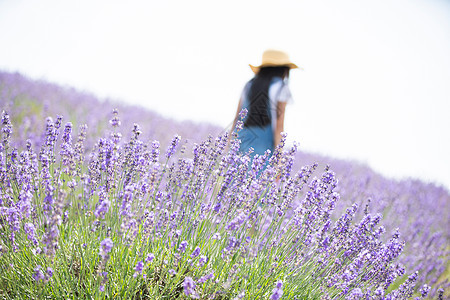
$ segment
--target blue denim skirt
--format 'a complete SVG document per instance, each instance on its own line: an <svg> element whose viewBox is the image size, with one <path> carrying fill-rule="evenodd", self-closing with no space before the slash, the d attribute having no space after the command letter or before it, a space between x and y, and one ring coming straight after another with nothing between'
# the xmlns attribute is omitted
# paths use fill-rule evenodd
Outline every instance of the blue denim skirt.
<svg viewBox="0 0 450 300"><path fill-rule="evenodd" d="M257 154L263 155L268 148L273 154L274 146L274 138L271 124L263 127L254 126L250 127L245 127L238 132L238 137L241 141L240 152L244 153L248 152L248 151L251 146L254 150L252 155Z"/></svg>

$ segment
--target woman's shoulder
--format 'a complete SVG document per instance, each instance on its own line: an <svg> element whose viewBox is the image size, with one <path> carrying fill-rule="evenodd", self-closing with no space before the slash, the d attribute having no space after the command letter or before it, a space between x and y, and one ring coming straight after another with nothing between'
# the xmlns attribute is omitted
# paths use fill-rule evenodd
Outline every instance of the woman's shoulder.
<svg viewBox="0 0 450 300"><path fill-rule="evenodd" d="M278 90L282 89L285 84L282 78L276 77L274 78L272 78L269 85L269 89L272 90Z"/></svg>
<svg viewBox="0 0 450 300"><path fill-rule="evenodd" d="M270 83L270 88L273 89L279 90L283 88L285 87L283 86L287 86L287 85L283 79L279 77L273 77Z"/></svg>
<svg viewBox="0 0 450 300"><path fill-rule="evenodd" d="M252 80L247 81L244 86L243 89L243 90L247 90L252 84L254 79L250 79Z"/></svg>
<svg viewBox="0 0 450 300"><path fill-rule="evenodd" d="M290 102L292 101L292 97L288 84L281 78L277 77L272 80L270 87L270 94L277 100L275 101L284 102Z"/></svg>

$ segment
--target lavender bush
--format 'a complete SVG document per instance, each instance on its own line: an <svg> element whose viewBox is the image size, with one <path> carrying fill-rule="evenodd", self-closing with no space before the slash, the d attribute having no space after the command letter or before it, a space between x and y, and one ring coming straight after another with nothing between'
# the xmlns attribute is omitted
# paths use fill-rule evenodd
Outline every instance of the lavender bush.
<svg viewBox="0 0 450 300"><path fill-rule="evenodd" d="M15 74L1 73L0 84L3 108L0 153L0 275L0 295L4 298L62 298L177 299L372 299L445 298L443 290L448 284L448 232L448 192L442 188L411 180L396 182L385 179L360 166L331 160L335 172L314 158L282 143L272 155L250 157L237 152L239 141L226 133L205 137L200 129L188 134L188 140L177 135L171 141L164 133L176 127L186 130L186 126L168 122L172 125L145 133L144 127L126 121L127 113L115 111L106 118L106 111L68 113L68 121L61 117L43 119L42 115L55 108L42 102L53 97L64 97L58 101L62 116L70 106L83 111L83 105L107 105L92 98L85 103L73 92L51 85L47 94L39 90L41 86ZM164 136L161 143L153 136L157 133ZM433 212L438 207L442 214Z"/></svg>
<svg viewBox="0 0 450 300"><path fill-rule="evenodd" d="M332 165L336 173L341 175L338 189L341 199L336 206L336 211L341 211L353 203L357 203L363 208L369 203L372 213L380 213L383 217L383 224L388 232L394 232L398 227L401 232L401 237L405 242L405 247L399 262L410 269L419 271L417 281L420 286L427 284L433 286L428 293L432 296L437 296L439 288L449 288L449 249L450 232L446 229L450 227L450 198L449 191L443 187L413 179L394 180L385 178L366 167L355 162L347 162L335 160L328 158L322 158L306 153L299 153L295 159L302 165L311 161L326 161ZM360 209L355 218L360 221L364 216L364 210Z"/></svg>

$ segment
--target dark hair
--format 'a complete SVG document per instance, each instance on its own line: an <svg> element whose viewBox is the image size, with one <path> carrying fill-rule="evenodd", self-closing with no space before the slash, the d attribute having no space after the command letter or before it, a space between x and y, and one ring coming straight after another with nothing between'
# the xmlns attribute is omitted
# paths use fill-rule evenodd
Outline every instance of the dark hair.
<svg viewBox="0 0 450 300"><path fill-rule="evenodd" d="M262 127L270 124L271 118L269 92L269 87L271 82L274 77L278 77L283 78L289 75L289 67L281 67L262 67L251 81L251 85L247 95L249 102L249 107L247 116L244 122L244 127L257 126Z"/></svg>

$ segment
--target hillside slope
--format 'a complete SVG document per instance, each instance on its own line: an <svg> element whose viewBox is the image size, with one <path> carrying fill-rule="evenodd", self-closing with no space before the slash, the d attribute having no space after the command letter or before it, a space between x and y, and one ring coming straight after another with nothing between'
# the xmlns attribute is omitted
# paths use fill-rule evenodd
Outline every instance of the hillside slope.
<svg viewBox="0 0 450 300"><path fill-rule="evenodd" d="M408 271L419 270L419 283L428 283L434 287L432 295L439 287L449 286L449 265L448 261L450 233L446 229L450 228L450 193L443 187L413 179L394 180L383 177L364 165L356 162L340 160L305 152L297 151L294 170L299 170L302 166L317 164L317 174L321 173L326 165L330 165L339 180L338 190L340 194L340 200L336 205L336 217L356 202L359 207L357 220L361 219L368 211L373 214L383 214L383 222L387 232L386 240L399 228L402 237L406 242L405 253L400 262L405 265ZM50 117L56 119L61 115L63 124L71 121L74 125L74 134L78 134L79 125L86 124L88 133L86 144L88 149L93 147L99 138L111 133L109 121L112 117L112 110L118 108L121 124L120 131L123 136L122 140L126 142L132 133L133 124L139 124L143 141L159 140L163 149L167 147L175 134L180 135L188 150L192 147L193 143L202 141L210 135L214 137L222 133L224 129L208 124L191 121L181 122L166 118L153 111L138 106L126 105L118 101L110 100L100 100L91 94L43 81L33 81L18 73L0 72L0 109L10 115L14 133L12 143L18 150L23 149L28 139L35 149L39 149L45 135L46 125L45 118Z"/></svg>

